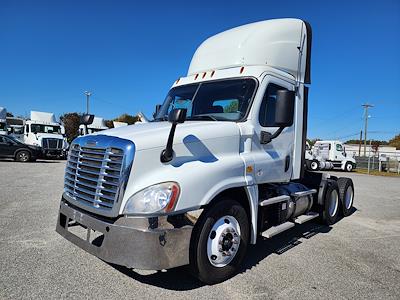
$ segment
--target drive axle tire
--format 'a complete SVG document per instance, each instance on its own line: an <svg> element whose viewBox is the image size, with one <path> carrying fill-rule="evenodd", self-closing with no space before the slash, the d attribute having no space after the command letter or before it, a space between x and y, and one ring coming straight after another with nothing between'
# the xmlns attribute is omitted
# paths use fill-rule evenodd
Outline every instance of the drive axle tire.
<svg viewBox="0 0 400 300"><path fill-rule="evenodd" d="M221 198L218 202L205 211L194 228L191 239L190 254L190 267L193 274L201 281L207 284L215 284L224 281L228 279L237 273L245 256L249 240L249 223L247 214L244 208L236 201L225 198Z"/></svg>
<svg viewBox="0 0 400 300"><path fill-rule="evenodd" d="M343 214L343 216L349 216L351 213L353 207L354 197L354 186L352 180L349 178L342 177L337 180L339 190L339 194L341 202L341 210Z"/></svg>
<svg viewBox="0 0 400 300"><path fill-rule="evenodd" d="M15 157L15 160L19 162L26 162L30 161L31 156L29 152L30 151L22 150L20 151L18 151Z"/></svg>
<svg viewBox="0 0 400 300"><path fill-rule="evenodd" d="M338 217L340 209L340 199L338 185L336 181L332 181L328 187L327 187L324 198L324 203L322 209L321 215L322 219L322 222L327 225L331 225L335 223Z"/></svg>

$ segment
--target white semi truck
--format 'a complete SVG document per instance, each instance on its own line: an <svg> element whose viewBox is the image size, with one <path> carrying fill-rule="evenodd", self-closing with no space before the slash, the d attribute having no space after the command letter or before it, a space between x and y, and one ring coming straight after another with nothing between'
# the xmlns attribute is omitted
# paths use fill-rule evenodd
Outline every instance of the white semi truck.
<svg viewBox="0 0 400 300"><path fill-rule="evenodd" d="M311 26L299 19L277 19L249 24L220 33L204 41L195 52L187 75L175 81L161 106L157 107L154 121L134 126L124 126L75 139L70 149L56 229L58 233L74 244L105 261L131 268L160 270L189 264L193 274L207 284L220 282L234 275L241 266L249 244L256 244L258 235L268 238L310 220L320 218L326 225L334 224L340 214L347 216L352 212L354 189L351 179L304 171L304 162L307 126L308 83L310 85Z"/></svg>
<svg viewBox="0 0 400 300"><path fill-rule="evenodd" d="M41 147L42 151L44 157L52 156L57 157L65 157L69 145L65 137L65 130L63 125L57 122L54 113L31 111L30 119L25 121L24 126L23 143Z"/></svg>
<svg viewBox="0 0 400 300"><path fill-rule="evenodd" d="M86 130L85 125L81 124L79 127L79 135L82 136L88 134L97 133L95 132L103 131L109 129L106 125L105 121L103 118L99 117L94 117L92 123L87 125L87 133Z"/></svg>
<svg viewBox="0 0 400 300"><path fill-rule="evenodd" d="M7 135L7 124L6 120L7 116L7 112L5 108L4 107L0 107L0 135Z"/></svg>
<svg viewBox="0 0 400 300"><path fill-rule="evenodd" d="M317 141L312 148L312 152L319 162L326 162L332 164L334 168L340 169L349 172L353 171L356 167L356 162L354 158L346 153L345 146L340 141L326 140L324 141ZM323 169L323 164L319 163L317 169Z"/></svg>

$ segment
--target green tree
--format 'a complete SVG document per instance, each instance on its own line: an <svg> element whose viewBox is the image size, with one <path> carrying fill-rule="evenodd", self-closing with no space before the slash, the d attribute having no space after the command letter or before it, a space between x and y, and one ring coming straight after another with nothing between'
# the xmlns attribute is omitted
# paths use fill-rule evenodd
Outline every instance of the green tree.
<svg viewBox="0 0 400 300"><path fill-rule="evenodd" d="M230 113L237 112L238 110L238 102L236 101L232 101L229 105L224 107L224 113Z"/></svg>
<svg viewBox="0 0 400 300"><path fill-rule="evenodd" d="M122 114L122 115L114 119L113 121L124 122L129 124L127 125L130 125L135 123L140 119L138 118L140 117L127 114Z"/></svg>
<svg viewBox="0 0 400 300"><path fill-rule="evenodd" d="M397 135L390 140L389 141L389 146L396 147L396 150L400 150L400 134Z"/></svg>
<svg viewBox="0 0 400 300"><path fill-rule="evenodd" d="M78 136L79 127L80 123L80 119L82 114L75 112L71 113L66 113L60 116L60 120L61 120L65 128L65 132L67 139L69 143Z"/></svg>

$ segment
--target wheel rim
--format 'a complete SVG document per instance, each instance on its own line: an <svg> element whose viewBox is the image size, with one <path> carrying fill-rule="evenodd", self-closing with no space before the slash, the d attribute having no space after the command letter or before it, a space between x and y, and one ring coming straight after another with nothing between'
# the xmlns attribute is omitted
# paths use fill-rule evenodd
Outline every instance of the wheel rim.
<svg viewBox="0 0 400 300"><path fill-rule="evenodd" d="M20 160L25 162L26 161L28 160L28 155L25 153L23 152L19 154L19 156Z"/></svg>
<svg viewBox="0 0 400 300"><path fill-rule="evenodd" d="M224 267L230 263L233 260L237 253L240 245L240 238L241 234L239 222L232 216L224 216L217 220L213 226L208 237L207 246L207 255L210 262L213 266L218 267Z"/></svg>
<svg viewBox="0 0 400 300"><path fill-rule="evenodd" d="M312 162L311 165L311 169L316 170L317 168L317 163L316 162Z"/></svg>
<svg viewBox="0 0 400 300"><path fill-rule="evenodd" d="M353 165L349 164L347 166L347 171L351 171L352 170L352 166Z"/></svg>
<svg viewBox="0 0 400 300"><path fill-rule="evenodd" d="M345 205L346 209L350 209L352 205L353 199L353 189L350 185L346 191L345 196Z"/></svg>
<svg viewBox="0 0 400 300"><path fill-rule="evenodd" d="M335 216L336 213L338 208L338 194L336 190L333 190L329 198L329 205L328 212L331 217Z"/></svg>

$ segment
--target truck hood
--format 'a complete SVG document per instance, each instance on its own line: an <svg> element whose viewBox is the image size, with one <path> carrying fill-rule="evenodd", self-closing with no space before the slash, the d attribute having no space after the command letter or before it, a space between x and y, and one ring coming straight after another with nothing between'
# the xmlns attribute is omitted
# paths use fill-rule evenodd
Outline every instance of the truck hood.
<svg viewBox="0 0 400 300"><path fill-rule="evenodd" d="M94 135L104 135L113 136L133 141L137 151L154 148L165 147L167 143L167 141L171 127L171 123L166 121L162 122L136 123L137 124L112 129L93 134ZM185 123L177 125L174 140L174 145L182 144L184 140L196 140L205 141L205 140L222 138L230 136L239 136L239 128L235 122L223 121L186 121Z"/></svg>

